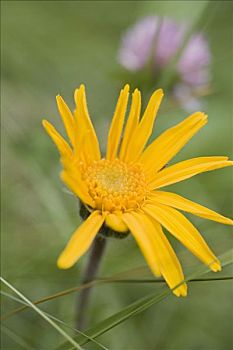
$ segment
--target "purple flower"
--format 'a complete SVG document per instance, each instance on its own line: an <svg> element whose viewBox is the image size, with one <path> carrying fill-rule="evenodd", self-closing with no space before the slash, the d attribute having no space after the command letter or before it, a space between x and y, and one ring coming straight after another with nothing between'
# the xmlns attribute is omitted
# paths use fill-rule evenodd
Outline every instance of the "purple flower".
<svg viewBox="0 0 233 350"><path fill-rule="evenodd" d="M157 22L161 22L160 23L156 34L157 38L155 38L155 45L152 59L154 63L155 69L159 67L160 68L164 67L168 64L170 60L181 46L185 33L186 25L177 23L168 18L160 18L156 17Z"/></svg>
<svg viewBox="0 0 233 350"><path fill-rule="evenodd" d="M197 97L198 95L198 91L196 91L190 86L186 84L182 83L177 83L174 87L173 91L173 95L175 99L179 102L186 111L191 112L198 110L201 110L203 107L203 105Z"/></svg>
<svg viewBox="0 0 233 350"><path fill-rule="evenodd" d="M150 61L152 69L151 77L156 80L156 74L163 71L182 46L189 26L185 23L178 23L171 19L154 16L150 16L144 18L138 22L125 33L122 39L122 43L118 55L118 59L121 65L125 67L127 70L134 71L142 70ZM210 78L210 73L209 68L211 61L211 55L208 43L201 33L195 33L190 38L182 50L181 55L175 67L175 71L177 78L177 85L173 86L174 96L181 102L184 107L195 105L198 103L197 97L193 98L198 88L208 85ZM191 102L183 103L183 96L188 94Z"/></svg>
<svg viewBox="0 0 233 350"><path fill-rule="evenodd" d="M119 52L119 60L122 65L128 70L135 71L143 68L151 54L151 51L153 46L153 42L156 33L158 29L158 22L156 17L150 16L143 19L137 23L131 28L125 34L122 39L122 46Z"/></svg>
<svg viewBox="0 0 233 350"><path fill-rule="evenodd" d="M211 61L211 55L208 44L202 34L194 34L190 39L182 53L181 57L177 65L177 71L180 73L182 81L190 85L194 85L195 86L199 85L203 85L209 82L210 78L209 65Z"/></svg>

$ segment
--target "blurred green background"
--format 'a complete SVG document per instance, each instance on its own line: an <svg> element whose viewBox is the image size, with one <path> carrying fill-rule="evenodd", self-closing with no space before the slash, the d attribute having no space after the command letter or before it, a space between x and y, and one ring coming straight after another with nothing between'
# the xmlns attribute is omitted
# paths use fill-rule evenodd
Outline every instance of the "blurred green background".
<svg viewBox="0 0 233 350"><path fill-rule="evenodd" d="M120 86L124 84L117 75L119 69L116 56L122 34L127 27L146 14L164 15L198 24L196 29L204 32L209 40L213 56L212 75L212 94L205 98L205 110L209 116L209 124L177 155L176 160L185 159L201 155L231 155L232 91L232 1L224 1L165 1L2 1L2 125L2 273L5 278L32 300L40 298L77 285L81 282L82 271L87 261L88 254L73 268L67 271L59 271L56 266L56 259L74 229L79 225L78 204L74 198L67 193L59 178L60 165L56 149L42 128L41 121L45 117L62 130L55 102L55 94L61 94L73 109L73 91L81 82L86 84L89 109L103 148ZM232 349L232 317L231 306L233 291L230 281L190 283L188 297L180 300L172 295L161 303L122 324L100 337L99 341L112 350L228 350ZM8 319L4 324L8 330L2 339L2 349L55 349L64 339L50 326L33 311L27 310ZM228 216L232 215L231 188L231 171L227 168L211 173L206 173L171 188L173 190ZM94 290L88 314L89 324L93 325L136 299L163 287L158 284L107 284ZM107 276L146 264L133 239L129 237L124 240L110 239L100 272L100 276ZM232 244L229 227L193 217L192 222L198 227L217 255L227 251ZM76 295L71 294L40 305L45 310L69 324L73 325ZM156 124L154 136L183 119L188 113L171 105L166 96ZM186 273L200 264L185 248L171 239ZM2 301L2 312L7 313L20 305L3 296ZM232 268L227 268L217 276L230 276ZM85 349L98 349L97 345L89 343ZM27 346L21 342L23 338Z"/></svg>

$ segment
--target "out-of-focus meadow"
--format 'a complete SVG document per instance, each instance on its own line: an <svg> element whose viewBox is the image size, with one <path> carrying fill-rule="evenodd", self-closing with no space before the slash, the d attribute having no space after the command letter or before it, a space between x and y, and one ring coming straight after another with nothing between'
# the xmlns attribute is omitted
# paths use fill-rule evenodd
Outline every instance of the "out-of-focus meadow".
<svg viewBox="0 0 233 350"><path fill-rule="evenodd" d="M204 98L204 110L209 116L209 123L179 154L175 160L186 159L202 155L230 155L232 136L232 2L228 1L120 1L2 1L2 8L2 209L2 275L32 301L78 285L88 257L88 253L71 270L63 271L56 267L56 259L73 231L80 223L77 200L65 190L59 178L60 165L56 149L42 128L41 119L47 118L63 132L54 97L59 93L64 97L70 107L74 107L72 92L83 82L86 86L89 109L103 149L120 87L125 84L117 59L117 53L123 32L144 15L155 14L170 17L178 21L189 21L207 36L213 57L211 93ZM98 340L111 350L155 350L228 350L232 349L232 281L190 282L188 297L181 299L171 295L164 300L102 335ZM33 310L27 310L10 317L3 323L2 349L34 349L47 350L54 349L65 340ZM198 176L172 187L172 190L230 217L232 213L231 190L231 170L227 168ZM109 284L96 287L93 291L88 313L89 325L93 325L139 298L157 290L166 289L164 284ZM130 237L122 240L110 239L99 276L111 276L116 273L144 266L145 262L134 240ZM192 217L192 221L200 230L217 255L224 253L232 244L230 228L219 224ZM72 326L74 318L76 292L41 304L41 308ZM155 135L182 120L188 113L175 105L174 107L166 96L156 122ZM173 245L181 260L186 274L201 264L182 246L171 239ZM1 311L5 314L21 305L3 295ZM229 266L217 275L208 275L213 277L230 276L233 271ZM141 278L152 277L149 271L136 276ZM98 349L96 344L90 343L83 348ZM64 327L68 334L73 335L72 331ZM4 286L4 292L13 293Z"/></svg>

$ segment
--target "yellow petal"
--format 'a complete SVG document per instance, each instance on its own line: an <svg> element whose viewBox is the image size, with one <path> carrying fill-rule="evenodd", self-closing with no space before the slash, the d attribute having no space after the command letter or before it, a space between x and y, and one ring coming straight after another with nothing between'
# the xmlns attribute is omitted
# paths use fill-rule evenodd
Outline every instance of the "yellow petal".
<svg viewBox="0 0 233 350"><path fill-rule="evenodd" d="M67 171L62 171L61 174L61 178L63 181L67 186L76 196L80 198L82 202L94 208L95 206L94 202L88 193L87 190L86 184L81 180L81 178L80 174L76 171L77 172Z"/></svg>
<svg viewBox="0 0 233 350"><path fill-rule="evenodd" d="M131 106L130 110L129 115L125 129L120 151L119 159L124 160L125 155L130 140L133 136L134 132L135 131L139 121L141 108L141 95L139 90L135 89L134 93L133 93Z"/></svg>
<svg viewBox="0 0 233 350"><path fill-rule="evenodd" d="M159 276L161 275L158 262L158 258L156 255L156 250L155 245L154 238L151 231L146 228L145 226L136 214L135 215L131 213L123 213L122 218L134 237L148 264L148 265L155 276Z"/></svg>
<svg viewBox="0 0 233 350"><path fill-rule="evenodd" d="M62 157L72 157L72 151L69 145L57 131L52 124L47 121L48 120L43 120L42 122L43 126L57 147Z"/></svg>
<svg viewBox="0 0 233 350"><path fill-rule="evenodd" d="M178 285L184 280L183 272L179 261L175 253L168 240L164 234L162 230L161 226L158 222L144 214L140 213L141 214L131 213L140 223L144 229L145 232L150 232L151 240L156 258L157 258L159 268L167 283L171 289ZM187 296L187 285L184 283L178 287L173 291L175 295L180 296Z"/></svg>
<svg viewBox="0 0 233 350"><path fill-rule="evenodd" d="M118 215L114 213L110 213L106 215L105 224L109 227L115 231L124 233L128 231L128 227L127 227L122 219L122 215Z"/></svg>
<svg viewBox="0 0 233 350"><path fill-rule="evenodd" d="M227 160L227 157L199 157L180 162L165 169L159 172L155 175L151 181L150 185L151 189L161 188L168 185L182 181L200 173L217 169L233 165L233 162Z"/></svg>
<svg viewBox="0 0 233 350"><path fill-rule="evenodd" d="M162 229L161 225L157 221L152 218L149 218L147 214L143 219L146 223L148 229L153 233L154 237L155 244L156 250L156 254L158 258L159 265L161 272L167 283L171 289L180 284L184 279L184 277L181 265L172 247ZM176 296L187 296L187 287L186 283L184 283L173 291Z"/></svg>
<svg viewBox="0 0 233 350"><path fill-rule="evenodd" d="M148 204L143 208L145 212L156 220L162 225L196 256L198 258L207 265L214 271L218 271L221 270L220 263L208 246L205 241L197 230L185 216L176 210L170 207L160 204Z"/></svg>
<svg viewBox="0 0 233 350"><path fill-rule="evenodd" d="M137 160L144 148L148 140L152 133L154 122L160 105L162 100L163 92L160 88L153 93L151 97L147 107L142 118L135 131L129 143L127 148L127 152L125 156L125 161L132 161Z"/></svg>
<svg viewBox="0 0 233 350"><path fill-rule="evenodd" d="M140 161L143 165L144 171L154 174L166 165L183 147L193 136L196 133L207 123L207 117L204 113L198 112L187 118L182 122L175 126L169 129L164 132L147 147L140 158Z"/></svg>
<svg viewBox="0 0 233 350"><path fill-rule="evenodd" d="M93 146L91 140L91 132L90 130L86 130L86 133L84 130L80 137L79 148L78 154L80 158L80 160L86 163L87 164L97 160L96 157L96 155L92 152Z"/></svg>
<svg viewBox="0 0 233 350"><path fill-rule="evenodd" d="M58 109L61 116L68 136L72 145L74 145L74 119L72 114L69 108L65 102L60 95L56 96L56 97Z"/></svg>
<svg viewBox="0 0 233 350"><path fill-rule="evenodd" d="M218 222L229 225L233 225L233 220L232 220L221 215L212 210L209 209L201 205L194 202L174 193L159 191L154 191L151 197L152 202L155 202L170 206L193 214L204 218Z"/></svg>
<svg viewBox="0 0 233 350"><path fill-rule="evenodd" d="M62 269L66 269L71 267L89 248L102 225L104 221L104 218L99 212L95 211L88 217L74 233L72 236L63 252L61 254L57 262L58 267Z"/></svg>
<svg viewBox="0 0 233 350"><path fill-rule="evenodd" d="M126 111L127 107L129 92L129 85L127 84L121 92L118 100L117 104L112 121L109 132L108 137L107 151L106 158L110 160L112 160L116 157L121 136Z"/></svg>
<svg viewBox="0 0 233 350"><path fill-rule="evenodd" d="M74 96L76 104L76 108L74 112L75 117L77 125L77 130L79 142L82 137L84 137L88 131L88 138L89 156L93 158L93 160L98 160L102 157L101 156L98 139L91 121L88 111L86 99L85 89L84 85L81 85L80 88L75 90L75 94Z"/></svg>

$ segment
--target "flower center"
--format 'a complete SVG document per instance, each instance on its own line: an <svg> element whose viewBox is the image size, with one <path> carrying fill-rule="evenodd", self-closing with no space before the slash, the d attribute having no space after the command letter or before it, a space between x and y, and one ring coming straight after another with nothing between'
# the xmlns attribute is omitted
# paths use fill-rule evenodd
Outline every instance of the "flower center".
<svg viewBox="0 0 233 350"><path fill-rule="evenodd" d="M102 158L100 161L96 161L86 167L83 171L83 178L87 184L90 196L94 199L97 209L113 212L114 211L124 211L128 209L139 208L143 203L146 197L147 189L147 185L145 176L139 164L127 164L117 159L113 161L110 161Z"/></svg>

